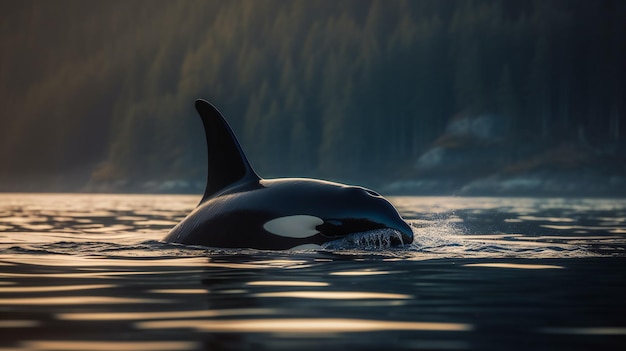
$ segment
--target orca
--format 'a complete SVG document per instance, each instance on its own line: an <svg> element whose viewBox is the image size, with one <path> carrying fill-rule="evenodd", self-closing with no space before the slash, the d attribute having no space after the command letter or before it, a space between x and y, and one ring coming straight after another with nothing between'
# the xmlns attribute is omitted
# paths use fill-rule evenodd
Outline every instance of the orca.
<svg viewBox="0 0 626 351"><path fill-rule="evenodd" d="M379 194L369 189L321 180L300 178L262 179L252 168L231 128L220 112L206 100L196 100L195 106L203 122L208 150L208 173L205 193L198 206L184 219L173 228L164 239L165 242L221 248L247 248L268 250L309 249L332 247L332 243L343 243L357 246L365 242L379 240L389 246L410 244L413 240L413 233L409 224L404 221L394 206Z"/></svg>

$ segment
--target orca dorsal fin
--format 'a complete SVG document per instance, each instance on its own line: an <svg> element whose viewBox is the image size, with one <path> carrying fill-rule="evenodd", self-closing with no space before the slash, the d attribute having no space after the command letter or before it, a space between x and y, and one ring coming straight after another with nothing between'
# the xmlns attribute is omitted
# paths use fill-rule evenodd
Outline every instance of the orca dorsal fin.
<svg viewBox="0 0 626 351"><path fill-rule="evenodd" d="M254 171L248 161L234 133L227 122L219 111L211 104L204 100L199 99L195 101L195 106L202 120L204 126L207 145L208 163L207 184L201 203L212 196L220 190L230 185L245 179L252 181L259 181L260 177Z"/></svg>

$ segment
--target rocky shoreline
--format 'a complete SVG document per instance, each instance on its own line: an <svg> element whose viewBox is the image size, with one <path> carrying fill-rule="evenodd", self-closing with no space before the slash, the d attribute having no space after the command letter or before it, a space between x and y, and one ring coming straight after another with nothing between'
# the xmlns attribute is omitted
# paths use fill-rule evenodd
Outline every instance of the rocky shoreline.
<svg viewBox="0 0 626 351"><path fill-rule="evenodd" d="M450 123L443 134L419 157L403 179L391 182L381 188L381 192L389 194L481 196L544 196L567 197L589 196L594 197L626 197L626 144L616 142L599 147L591 145L582 135L574 140L515 139L504 118L492 114L457 118Z"/></svg>

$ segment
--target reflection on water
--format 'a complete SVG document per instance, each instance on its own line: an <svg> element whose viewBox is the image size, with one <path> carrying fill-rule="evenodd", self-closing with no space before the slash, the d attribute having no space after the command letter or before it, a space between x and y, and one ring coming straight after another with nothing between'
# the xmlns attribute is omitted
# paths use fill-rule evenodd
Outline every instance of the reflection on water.
<svg viewBox="0 0 626 351"><path fill-rule="evenodd" d="M132 342L122 341L112 342L108 340L88 341L67 341L45 340L43 341L25 342L23 345L25 350L52 351L83 351L87 350L98 351L109 351L114 350L121 351L125 350L140 351L159 351L182 350L195 350L199 347L199 343L195 342L182 341L176 342Z"/></svg>
<svg viewBox="0 0 626 351"><path fill-rule="evenodd" d="M304 287L323 287L331 285L326 282L318 282L296 281L253 281L246 283L246 285L263 286L270 286L274 287L281 286Z"/></svg>
<svg viewBox="0 0 626 351"><path fill-rule="evenodd" d="M17 293L38 292L45 292L68 291L84 290L99 289L108 288L114 286L112 285L99 284L101 285L78 285L70 286L66 285L60 286L20 286L0 287L0 293L12 293L19 292Z"/></svg>
<svg viewBox="0 0 626 351"><path fill-rule="evenodd" d="M130 304L153 303L160 303L167 302L167 300L146 299L136 298L108 297L110 296L61 296L59 297L48 297L14 298L0 299L0 305L64 305L62 306L71 305L117 304Z"/></svg>
<svg viewBox="0 0 626 351"><path fill-rule="evenodd" d="M370 299L409 299L413 297L411 295L367 292L351 291L285 291L279 292L258 293L253 296L260 297L298 298L315 299L349 300Z"/></svg>
<svg viewBox="0 0 626 351"><path fill-rule="evenodd" d="M566 268L562 266L541 264L530 264L508 263L476 263L472 264L466 264L465 267L483 267L500 268L523 269L561 269Z"/></svg>
<svg viewBox="0 0 626 351"><path fill-rule="evenodd" d="M119 320L159 320L166 319L205 318L232 316L240 316L263 315L271 314L274 310L270 309L231 309L229 310L201 310L185 311L163 312L138 312L98 313L67 313L57 315L57 318L63 320L81 320L85 321L94 320L108 320L112 321Z"/></svg>
<svg viewBox="0 0 626 351"><path fill-rule="evenodd" d="M209 321L195 321L142 322L137 324L138 328L145 329L190 328L202 331L216 332L283 333L294 333L303 334L369 332L376 331L428 331L467 331L472 329L470 325L456 323L412 322L403 322L368 320L338 319L249 319L245 320Z"/></svg>
<svg viewBox="0 0 626 351"><path fill-rule="evenodd" d="M409 248L385 249L284 252L215 249L162 243L159 239L197 204L197 196L73 195L0 194L0 350L266 350L339 349L343 350L590 349L623 349L626 337L626 201L594 199L533 199L396 197L391 199L414 228L416 240Z"/></svg>

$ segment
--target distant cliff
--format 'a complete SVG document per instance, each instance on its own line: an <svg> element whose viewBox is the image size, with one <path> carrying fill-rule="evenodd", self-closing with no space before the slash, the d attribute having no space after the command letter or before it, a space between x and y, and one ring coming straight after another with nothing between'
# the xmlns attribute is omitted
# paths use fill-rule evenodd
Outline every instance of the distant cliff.
<svg viewBox="0 0 626 351"><path fill-rule="evenodd" d="M626 196L626 144L615 143L611 146L595 147L588 144L582 134L573 140L554 140L541 143L517 139L509 119L493 114L484 114L475 116L463 116L452 120L444 132L425 153L420 156L402 179L391 181L382 188L383 192L391 194L488 196Z"/></svg>

